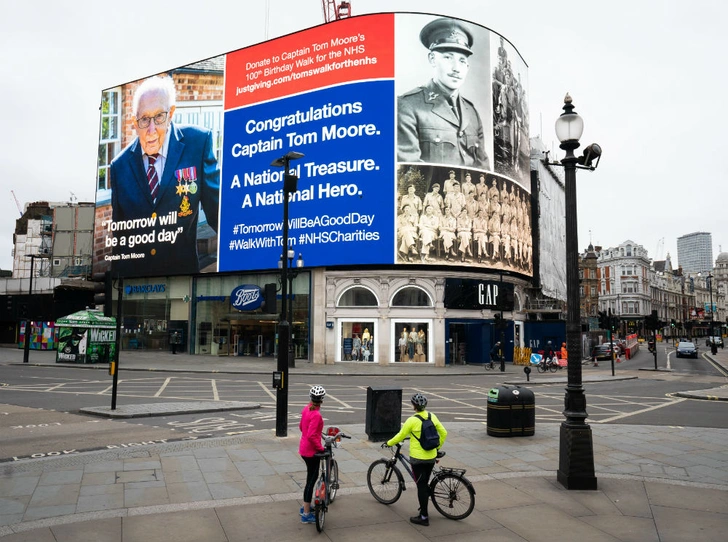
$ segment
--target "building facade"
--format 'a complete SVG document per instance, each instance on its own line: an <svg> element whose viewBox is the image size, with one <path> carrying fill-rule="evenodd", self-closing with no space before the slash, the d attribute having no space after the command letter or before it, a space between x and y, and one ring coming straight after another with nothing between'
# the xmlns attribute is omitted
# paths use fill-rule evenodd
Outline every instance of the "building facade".
<svg viewBox="0 0 728 542"><path fill-rule="evenodd" d="M642 331L645 316L651 313L652 308L650 286L650 262L645 248L628 239L616 247L603 249L598 253L597 267L599 282L599 310L609 312L618 317L620 322L620 334L630 334Z"/></svg>
<svg viewBox="0 0 728 542"><path fill-rule="evenodd" d="M712 270L713 266L712 245L712 237L711 233L705 232L694 232L677 238L678 264L685 273L706 273Z"/></svg>

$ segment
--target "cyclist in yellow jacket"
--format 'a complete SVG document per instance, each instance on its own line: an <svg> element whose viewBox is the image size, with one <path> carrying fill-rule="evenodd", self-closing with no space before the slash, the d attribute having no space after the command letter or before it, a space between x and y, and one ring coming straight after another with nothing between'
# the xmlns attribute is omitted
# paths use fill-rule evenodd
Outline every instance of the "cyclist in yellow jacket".
<svg viewBox="0 0 728 542"><path fill-rule="evenodd" d="M417 491L420 509L418 514L410 518L410 522L424 526L429 526L428 512L429 490L429 482L432 471L435 465L438 450L443 446L447 436L447 431L435 415L426 411L427 399L422 393L415 393L410 400L416 413L405 421L399 433L386 442L386 446L393 446L410 437L410 461L417 484ZM423 422L416 415L426 419L430 416L440 436L440 444L436 449L424 450L419 441L421 434Z"/></svg>

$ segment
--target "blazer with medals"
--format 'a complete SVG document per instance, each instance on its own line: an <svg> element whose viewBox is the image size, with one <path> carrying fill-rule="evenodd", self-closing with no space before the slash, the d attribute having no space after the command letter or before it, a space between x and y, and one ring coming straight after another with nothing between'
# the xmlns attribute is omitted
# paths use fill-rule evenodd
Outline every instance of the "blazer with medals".
<svg viewBox="0 0 728 542"><path fill-rule="evenodd" d="M398 162L424 162L466 166L489 169L489 160L484 147L484 135L482 122L473 104L462 96L458 97L460 119L455 113L440 88L432 79L426 86L418 87L398 97Z"/></svg>
<svg viewBox="0 0 728 542"><path fill-rule="evenodd" d="M217 233L220 174L218 163L213 152L212 133L208 130L193 126L178 127L173 122L168 129L169 145L156 203L152 199L142 156L142 149L138 137L112 161L110 169L112 216L114 222L148 218L156 213L157 221L155 226L150 228L135 228L115 232L120 237L154 232L156 237L153 243L145 243L133 247L116 245L114 254L143 254L144 258L130 258L113 261L113 268L123 276L149 276L173 274L191 274L199 272L197 245L197 231L200 203L204 210L208 225ZM163 227L158 219L165 217L176 211L176 222ZM167 237L177 232L178 228L182 229L173 242L158 239L160 232L167 231Z"/></svg>

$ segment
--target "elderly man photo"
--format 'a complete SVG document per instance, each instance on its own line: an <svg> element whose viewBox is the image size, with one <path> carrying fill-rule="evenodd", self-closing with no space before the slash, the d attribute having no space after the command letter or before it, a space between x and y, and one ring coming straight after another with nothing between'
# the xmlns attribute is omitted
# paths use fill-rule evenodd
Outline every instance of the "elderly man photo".
<svg viewBox="0 0 728 542"><path fill-rule="evenodd" d="M469 58L473 53L473 35L462 22L448 18L439 18L427 24L421 31L419 37L421 42L428 50L428 61L433 71L432 79L425 84L405 93L398 98L398 162L424 162L466 166L489 169L489 160L485 150L483 124L473 103L461 95L460 89L466 80L470 66Z"/></svg>
<svg viewBox="0 0 728 542"><path fill-rule="evenodd" d="M133 98L132 123L137 137L112 162L110 167L112 218L115 223L156 218L155 226L127 229L120 234L114 251L123 258L114 261L114 269L124 276L145 275L192 274L200 271L197 248L197 231L201 205L210 227L217 232L220 171L213 150L212 133L208 130L192 126L177 126L172 121L175 112L176 94L173 80L169 77L156 76L146 80L137 88ZM145 235L151 240L133 247L121 245L122 237ZM171 217L171 226L161 225L160 218ZM132 252L143 257L126 258Z"/></svg>

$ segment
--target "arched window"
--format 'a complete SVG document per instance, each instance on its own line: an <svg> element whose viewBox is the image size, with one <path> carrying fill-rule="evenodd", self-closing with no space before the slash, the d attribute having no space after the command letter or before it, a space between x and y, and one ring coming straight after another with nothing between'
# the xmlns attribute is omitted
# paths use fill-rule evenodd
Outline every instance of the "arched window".
<svg viewBox="0 0 728 542"><path fill-rule="evenodd" d="M428 294L420 288L414 287L407 287L398 291L393 297L391 305L401 307L405 306L408 307L431 307L432 303Z"/></svg>
<svg viewBox="0 0 728 542"><path fill-rule="evenodd" d="M339 299L337 306L342 307L374 307L378 306L378 302L376 296L369 290L363 287L355 286L345 291Z"/></svg>

